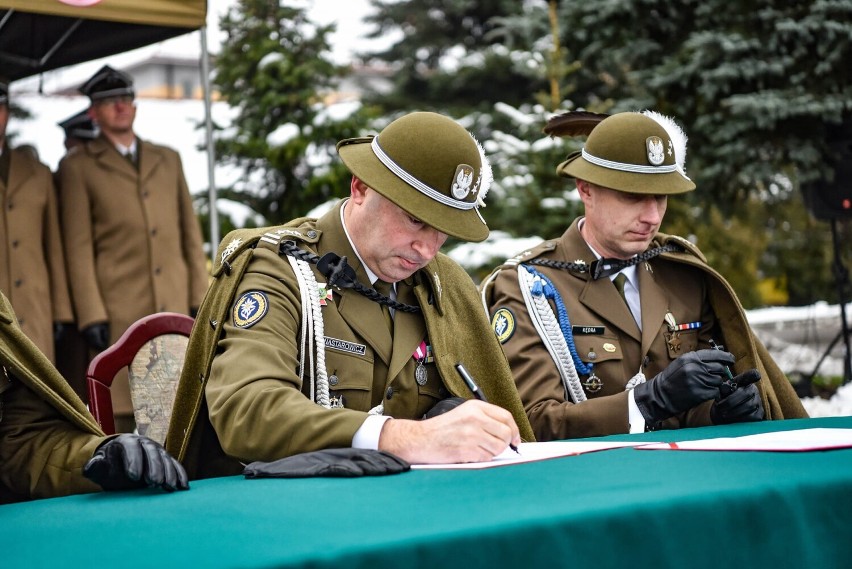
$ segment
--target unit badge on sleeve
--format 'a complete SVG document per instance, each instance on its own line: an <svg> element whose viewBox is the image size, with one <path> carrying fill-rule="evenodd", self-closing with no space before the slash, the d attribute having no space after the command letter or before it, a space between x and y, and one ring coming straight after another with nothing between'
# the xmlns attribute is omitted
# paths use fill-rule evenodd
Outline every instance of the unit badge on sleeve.
<svg viewBox="0 0 852 569"><path fill-rule="evenodd" d="M233 309L233 321L235 326L246 329L249 328L264 318L268 311L268 299L264 292L258 291L250 291L243 294L236 302Z"/></svg>
<svg viewBox="0 0 852 569"><path fill-rule="evenodd" d="M500 308L493 315L491 323L497 337L501 344L502 344L511 338L515 330L515 318L512 312L506 308Z"/></svg>

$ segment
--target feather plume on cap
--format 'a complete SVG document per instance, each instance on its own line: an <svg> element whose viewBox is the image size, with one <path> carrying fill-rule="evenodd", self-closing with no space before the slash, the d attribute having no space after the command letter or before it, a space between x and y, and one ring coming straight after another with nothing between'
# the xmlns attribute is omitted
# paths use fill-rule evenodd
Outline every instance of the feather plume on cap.
<svg viewBox="0 0 852 569"><path fill-rule="evenodd" d="M493 182L493 175L492 168L483 148L477 139L471 133L471 135L477 146L480 156L481 164L479 178L477 182L479 189L476 200L478 207L486 207L485 198Z"/></svg>
<svg viewBox="0 0 852 569"><path fill-rule="evenodd" d="M595 126L609 116L608 114L598 113L587 111L570 111L551 117L543 128L543 132L553 137L578 136L587 136Z"/></svg>
<svg viewBox="0 0 852 569"><path fill-rule="evenodd" d="M675 153L675 159L678 171L685 177L685 164L687 140L687 136L680 126L675 122L673 118L666 116L654 111L646 110L641 113L652 119L662 126L668 134L673 144Z"/></svg>

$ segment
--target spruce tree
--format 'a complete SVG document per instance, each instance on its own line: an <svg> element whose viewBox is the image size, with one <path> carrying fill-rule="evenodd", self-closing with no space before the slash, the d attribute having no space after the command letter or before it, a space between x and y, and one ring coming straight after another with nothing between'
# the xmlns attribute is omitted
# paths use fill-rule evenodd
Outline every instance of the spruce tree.
<svg viewBox="0 0 852 569"><path fill-rule="evenodd" d="M219 190L219 197L243 203L262 216L267 224L276 224L304 215L313 207L330 199L348 194L349 174L337 157L335 145L338 140L359 135L358 128L364 121L360 114L337 116L323 101L333 89L334 83L345 71L331 61L328 36L333 26L319 26L309 21L304 10L271 0L240 0L222 19L220 27L227 36L216 59L214 84L221 97L236 111L231 128L217 133L216 148L220 163L233 164L242 174L234 184Z"/></svg>

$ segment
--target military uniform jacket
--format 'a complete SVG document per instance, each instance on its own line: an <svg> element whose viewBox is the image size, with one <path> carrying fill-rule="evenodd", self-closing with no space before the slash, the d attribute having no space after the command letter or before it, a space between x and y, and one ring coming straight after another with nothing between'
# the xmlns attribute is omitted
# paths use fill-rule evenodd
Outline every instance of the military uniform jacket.
<svg viewBox="0 0 852 569"><path fill-rule="evenodd" d="M6 186L0 179L0 200L2 207L0 218L0 288L15 308L23 331L49 359L54 360L53 322L72 322L73 318L61 242L56 198L51 171L26 151L6 148L4 152L10 152L9 177Z"/></svg>
<svg viewBox="0 0 852 569"><path fill-rule="evenodd" d="M0 295L0 410L0 504L11 499L48 497L77 493L99 491L100 487L82 476L82 468L99 445L107 439L82 402L53 366L17 326L15 315L5 296Z"/></svg>
<svg viewBox="0 0 852 569"><path fill-rule="evenodd" d="M603 382L598 391L592 382L584 390L588 399L576 405L566 395L561 378L527 311L518 283L518 264L537 258L568 262L597 260L581 236L577 219L560 239L547 241L506 263L484 295L490 315L507 309L511 328L503 332L502 346L508 358L529 419L539 440L585 437L629 432L626 384L639 370L650 380L683 353L710 347L711 338L736 356L735 374L756 367L764 378L758 384L768 420L807 416L790 384L747 325L744 312L733 290L723 277L707 265L701 253L686 240L658 233L651 248L675 241L686 251L682 253L667 253L637 265L643 326L641 331L609 277L592 280L588 272L574 272L541 266L534 267L553 282L564 301L578 355L584 364L594 364L593 373ZM667 428L709 425L709 402L664 423ZM695 327L672 334L666 315L678 324L691 324Z"/></svg>
<svg viewBox="0 0 852 569"><path fill-rule="evenodd" d="M327 409L309 399L310 387L299 382L300 351L299 344L302 308L298 284L289 261L278 253L278 241L288 238L320 257L329 251L346 257L363 286L371 287L365 271L344 234L338 206L318 220L299 220L288 226L270 229L255 249L225 255L230 277L219 269L195 325L186 360L200 363L212 357L204 401L200 401L199 376L206 377L204 365L184 369L166 447L182 460L193 477L226 474L229 470L210 467L219 452L241 461L270 460L322 448L347 447L372 408L382 403L385 415L406 419L420 419L438 400L451 396L472 397L452 366L462 361L480 382L490 401L511 410L526 440L533 439L505 358L479 305L476 288L469 276L450 259L440 254L428 266L397 286L397 301L422 307L422 314L395 312L393 339L386 325L380 305L351 289L329 291L322 311L326 349L324 353L332 400L344 407ZM263 312L246 317L240 310L246 297L260 302ZM235 251L246 232L226 236L224 251ZM431 347L431 357L420 363L415 353L422 342ZM418 365L426 366L425 381L420 384L414 378ZM228 311L220 321L213 307L223 303ZM214 441L203 433L212 427L218 437ZM318 284L324 284L324 277L313 267ZM209 425L205 424L204 409L208 409ZM227 289L226 300L216 300ZM221 328L218 338L212 323Z"/></svg>
<svg viewBox="0 0 852 569"><path fill-rule="evenodd" d="M82 146L72 149L60 165L60 208L71 292L78 323L81 329L98 322L110 322L112 341L117 340L130 324L142 317L155 312L170 311L188 314L191 307L197 307L204 295L208 282L200 230L185 180L179 155L171 149L138 140L138 170L126 159L119 154L111 142L102 136Z"/></svg>

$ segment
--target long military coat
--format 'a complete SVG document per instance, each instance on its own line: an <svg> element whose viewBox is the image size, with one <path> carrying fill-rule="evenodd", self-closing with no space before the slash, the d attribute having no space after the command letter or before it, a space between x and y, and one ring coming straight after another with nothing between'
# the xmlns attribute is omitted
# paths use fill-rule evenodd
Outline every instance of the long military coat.
<svg viewBox="0 0 852 569"><path fill-rule="evenodd" d="M321 308L326 348L324 352L331 397L343 407L326 410L309 399L310 387L299 380L302 309L298 283L287 258L278 254L278 242L289 238L320 257L330 251L346 257L363 286L371 285L343 230L339 205L321 218L270 229L255 249L238 252L244 233L228 235L220 248L227 269L219 267L192 334L166 445L185 465L193 478L228 473L220 453L242 461L269 460L322 448L348 447L370 409L381 403L387 416L419 420L438 400L450 396L473 397L452 366L461 361L478 380L490 401L511 411L524 438L533 437L504 356L479 305L476 287L462 268L441 254L425 268L398 285L398 301L423 308L422 315L396 311L392 339L379 305L351 289L332 290ZM431 347L431 356L418 363L416 351L423 341ZM426 369L425 381L417 382L415 370L421 364ZM320 285L325 281L314 265L314 273ZM217 306L227 302L227 313L223 316ZM205 363L213 359L209 374ZM256 310L242 310L251 304ZM216 439L209 437L211 426Z"/></svg>
<svg viewBox="0 0 852 569"><path fill-rule="evenodd" d="M131 323L145 315L162 311L186 312L200 304L207 287L207 274L200 230L185 180L179 155L171 149L140 141L138 172L103 136L69 152L61 166L60 206L71 290L80 329L101 321L109 321L113 339L117 339Z"/></svg>
<svg viewBox="0 0 852 569"><path fill-rule="evenodd" d="M60 165L60 208L70 288L80 330L97 322L110 322L111 343L118 339L131 323L148 314L165 311L189 314L190 308L199 306L208 285L208 276L199 225L186 184L179 155L169 148L139 141L139 171L115 149L111 142L102 136L70 151ZM123 383L115 408L116 414L130 411L129 393Z"/></svg>
<svg viewBox="0 0 852 569"><path fill-rule="evenodd" d="M10 154L10 165L8 182L5 187L0 179L0 200L2 207L0 218L0 288L15 308L22 330L50 360L54 361L53 322L73 322L73 317L61 241L55 190L51 171L25 150L7 149Z"/></svg>
<svg viewBox="0 0 852 569"><path fill-rule="evenodd" d="M597 259L580 234L576 219L560 239L547 241L506 263L484 296L491 316L505 308L514 324L512 330L503 330L503 347L512 368L524 406L539 440L596 436L629 431L626 382L640 370L650 380L683 353L710 347L711 338L736 355L735 371L739 373L757 367L765 379L758 383L768 420L807 416L789 383L747 325L742 307L727 282L707 265L699 251L684 240L659 234L652 248L674 239L687 251L683 253L668 253L637 265L643 326L641 331L609 278L592 280L587 272L574 272L541 266L534 267L554 283L564 302L578 356L584 364L593 364L593 373L603 382L599 389L593 382L584 388L588 400L575 405L566 395L557 367L533 325L518 284L518 264L539 258L565 262L584 261L588 264ZM667 428L709 425L709 402L664 423ZM693 324L695 328L672 334L669 323L672 319L677 324ZM581 382L589 378L581 374Z"/></svg>
<svg viewBox="0 0 852 569"><path fill-rule="evenodd" d="M78 493L99 491L100 487L82 476L82 468L96 449L106 438L81 401L52 365L18 327L13 310L5 296L0 295L0 395L2 414L0 420L0 502L24 498L39 498Z"/></svg>

